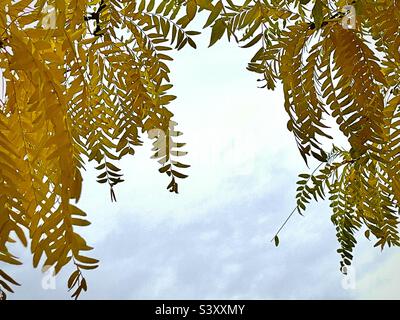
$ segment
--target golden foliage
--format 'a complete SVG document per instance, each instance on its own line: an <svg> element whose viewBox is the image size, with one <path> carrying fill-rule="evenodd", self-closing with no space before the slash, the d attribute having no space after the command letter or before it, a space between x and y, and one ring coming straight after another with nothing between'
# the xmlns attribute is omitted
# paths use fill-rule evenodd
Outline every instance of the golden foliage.
<svg viewBox="0 0 400 320"><path fill-rule="evenodd" d="M397 227L400 210L400 173L399 169L400 123L399 119L400 105L400 2L395 0L369 0L348 2L344 0L262 0L224 1L212 1L212 7L202 5L203 1L198 1L199 7L210 11L206 26L212 26L211 46L226 34L228 39L233 39L244 48L259 46L248 66L249 70L261 75L262 88L275 89L277 81L282 83L285 100L285 109L289 117L288 128L294 134L299 151L307 164L310 157L321 163L312 174L301 174L298 183L296 207L273 238L274 244L279 245L278 234L296 210L301 214L312 199L324 199L327 192L333 210L332 221L336 227L342 266L351 264L352 250L356 243L355 232L364 226L368 239L372 233L377 240L374 246L400 245L400 241ZM330 119L336 122L341 133L349 140L349 150L334 146L331 151L326 150L326 142L333 139L328 123Z"/></svg>
<svg viewBox="0 0 400 320"><path fill-rule="evenodd" d="M356 243L355 232L364 226L368 239L372 233L377 240L374 246L400 245L400 241L397 227L400 210L399 140L400 84L400 2L392 0L372 1L353 1L349 8L347 1L309 0L275 0L243 1L239 6L227 0L226 5L219 1L212 11L217 12L229 39L235 33L235 40L245 47L259 46L247 69L262 75L263 87L274 89L278 81L282 82L285 100L285 109L289 117L288 129L294 133L299 151L307 164L310 157L322 163L312 174L301 174L298 182L297 205L289 217L296 211L302 214L310 200L324 199L327 192L333 209L332 220L336 227L342 266L351 264L352 250ZM341 133L348 138L349 150L335 146L329 153L323 140L332 139L327 123L329 119L335 120ZM347 22L351 16L353 9L355 25L350 28ZM278 244L281 227L273 239ZM212 28L222 28L216 22Z"/></svg>
<svg viewBox="0 0 400 320"><path fill-rule="evenodd" d="M248 65L249 70L258 73L263 86L273 90L278 82L282 83L289 130L293 132L301 155L307 163L311 158L321 163L313 173L299 175L296 211L302 213L310 201L329 197L333 213L332 220L336 227L343 265L351 263L353 249L356 243L355 232L363 227L368 238L372 235L377 239L375 246L399 245L398 224L400 193L400 109L400 33L400 2L395 0L376 0L353 1L350 8L346 0L138 0L3 0L0 9L0 67L4 86L0 117L0 231L0 261L18 265L19 261L7 248L16 239L31 248L34 265L54 265L57 273L71 260L77 268L68 281L68 287L75 288L73 297L88 289L82 270L96 268L98 261L81 253L91 249L76 232L76 227L88 225L85 214L70 201L79 201L82 184L81 172L86 157L97 162L98 182L109 184L112 201L116 199L114 186L124 180L116 162L142 144L141 134L148 133L154 140L153 156L161 165L160 172L168 174L171 179L168 190L178 192L177 179L187 177L178 170L188 167L175 159L186 153L178 150L185 145L172 140L181 134L175 127L172 113L165 107L176 98L169 94L170 84L168 62L173 59L165 52L174 48L179 50L186 45L196 48L192 37L199 33L185 29L201 10L208 15L204 27L211 27L210 46L225 36L246 48L259 47ZM334 146L332 150L326 150L326 140L333 140L328 127L329 119L334 120L349 143L348 149ZM0 286L9 292L18 283L0 269ZM54 28L46 28L48 4L57 12ZM347 24L350 9L354 9L356 24L350 28ZM274 244L280 244L277 233Z"/></svg>
<svg viewBox="0 0 400 320"><path fill-rule="evenodd" d="M170 128L173 114L165 107L176 97L167 93L171 87L167 62L173 59L165 53L173 47L180 49L187 44L195 47L192 37L198 33L184 30L189 20L173 21L181 6L174 1L164 1L156 7L155 1L101 0L73 0L61 1L5 0L0 3L0 68L3 80L2 99L0 114L0 260L5 263L20 264L19 260L9 250L9 244L17 240L31 249L34 265L54 266L56 274L68 263L73 263L76 269L69 278L68 287L74 290L72 296L76 298L88 288L82 271L97 268L98 260L87 256L84 252L92 249L77 232L77 228L89 225L84 212L71 202L80 199L84 159L97 161L98 183L108 183L112 200L116 200L114 186L124 180L116 162L127 155L133 155L135 147L142 144L141 135L159 130L158 134L150 136L157 142L162 164L160 171L168 174L171 179L168 190L178 193L177 179L187 177L179 171L187 166L177 161L176 157L186 154L177 150L185 144L172 141L182 133ZM0 288L10 291L17 282L0 269Z"/></svg>

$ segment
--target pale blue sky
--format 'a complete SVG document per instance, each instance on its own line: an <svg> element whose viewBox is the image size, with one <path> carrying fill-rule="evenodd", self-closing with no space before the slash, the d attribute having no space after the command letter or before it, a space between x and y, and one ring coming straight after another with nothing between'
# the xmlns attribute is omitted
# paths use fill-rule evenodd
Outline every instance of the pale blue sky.
<svg viewBox="0 0 400 320"><path fill-rule="evenodd" d="M382 253L360 234L360 242L355 252L356 290L343 290L334 227L330 221L330 212L327 203L312 205L304 217L294 216L280 236L281 244L277 249L269 240L294 206L296 174L307 169L298 152L293 138L286 128L286 118L280 88L273 92L257 88L256 76L244 69L253 51L238 48L224 41L207 50L208 36L203 34L197 50L187 48L173 56L177 59L171 64L174 93L179 97L171 106L190 154L184 160L191 164L190 177L181 183L179 195L171 194L165 189L169 179L157 172L157 163L150 159L150 143L138 149L135 157L124 160L122 164L126 182L116 188L118 202L111 205L108 189L96 183L94 170L86 172L80 205L88 214L92 225L82 230L83 234L96 249L91 254L101 260L99 269L85 273L89 283L89 291L81 298L136 299L234 299L264 299L399 298L400 277L397 271L400 260L400 252L397 248L386 250ZM66 268L56 280L56 290L42 290L41 285L42 274L31 266L30 256L18 247L25 264L17 268L7 268L22 285L10 299L43 298L64 299L69 297L66 287L66 280L71 269Z"/></svg>

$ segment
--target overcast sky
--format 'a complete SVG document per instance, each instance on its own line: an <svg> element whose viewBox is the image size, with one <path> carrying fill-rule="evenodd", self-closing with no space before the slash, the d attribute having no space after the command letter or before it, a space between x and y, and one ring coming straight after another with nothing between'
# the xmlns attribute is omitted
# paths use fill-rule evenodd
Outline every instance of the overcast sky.
<svg viewBox="0 0 400 320"><path fill-rule="evenodd" d="M92 225L81 230L89 244L95 247L92 255L101 260L99 268L86 273L89 289L82 299L293 299L306 298L317 299L400 298L400 276L398 272L400 250L396 248L381 252L360 234L354 261L356 289L345 289L339 267L338 245L327 202L311 205L304 218L296 214L280 235L281 244L277 249L269 240L293 208L297 174L307 170L296 147L294 139L286 128L287 117L283 109L283 97L279 87L274 93L257 87L256 76L244 69L253 51L239 48L224 41L207 50L208 38L202 35L198 50L187 48L175 55L175 61L171 64L174 93L179 97L171 106L189 152L185 161L191 164L190 177L180 183L180 195L170 194L165 188L169 181L167 177L157 172L158 164L150 158L150 143L138 149L135 157L124 160L122 164L126 182L116 187L118 202L111 205L108 189L96 183L94 170L89 169L85 176L80 206L88 213ZM68 299L66 280L72 268L67 268L56 278L56 290L42 290L41 283L43 275L32 267L31 259L25 250L18 247L16 251L25 263L22 267L5 267L22 285L10 299Z"/></svg>

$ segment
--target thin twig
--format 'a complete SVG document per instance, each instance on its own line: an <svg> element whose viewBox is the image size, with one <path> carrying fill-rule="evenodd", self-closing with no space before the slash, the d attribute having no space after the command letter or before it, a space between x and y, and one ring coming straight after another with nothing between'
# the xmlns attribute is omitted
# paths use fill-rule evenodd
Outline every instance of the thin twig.
<svg viewBox="0 0 400 320"><path fill-rule="evenodd" d="M296 206L286 219L279 229L278 230L272 239L270 240L271 242L275 240L274 239L278 236L280 232L285 226L292 216L296 211L298 208L298 206Z"/></svg>
<svg viewBox="0 0 400 320"><path fill-rule="evenodd" d="M296 211L297 209L298 211L299 206L297 205L289 215L281 226L275 234L271 240L271 242L278 236L280 232L285 226L290 219ZM307 183L316 172L322 165L323 164L327 162L321 162L313 171L307 181ZM330 160L329 158L328 161Z"/></svg>

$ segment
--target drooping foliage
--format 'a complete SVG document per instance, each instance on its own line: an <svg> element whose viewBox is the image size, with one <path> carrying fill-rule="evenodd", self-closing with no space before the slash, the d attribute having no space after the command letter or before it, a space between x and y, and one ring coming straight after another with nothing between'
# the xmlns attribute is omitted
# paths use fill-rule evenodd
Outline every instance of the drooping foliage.
<svg viewBox="0 0 400 320"><path fill-rule="evenodd" d="M239 5L227 0L216 4L210 16L214 18L211 44L225 33L244 47L258 47L247 68L259 74L263 86L273 90L278 82L282 84L285 101L285 109L289 117L287 127L294 135L300 153L307 164L310 158L321 163L313 174L300 174L296 197L297 203L295 210L301 214L312 199L329 199L332 210L332 221L336 227L342 266L351 264L353 249L356 243L356 231L364 227L367 238L372 234L376 239L375 246L400 246L398 227L400 192L399 169L400 139L400 1L331 1L325 0L305 1L244 1ZM329 126L335 124L348 141L348 147L336 147ZM333 149L328 151L326 139L334 143ZM279 244L278 232L274 238L275 244Z"/></svg>
<svg viewBox="0 0 400 320"><path fill-rule="evenodd" d="M160 172L167 173L171 180L167 188L172 192L178 192L178 179L187 177L180 171L188 166L177 160L184 152L179 150L184 144L173 140L182 133L175 129L172 112L166 107L176 97L167 93L171 87L167 62L172 59L166 52L173 48L181 49L187 44L195 46L192 37L198 33L185 30L184 23L177 24L174 20L178 8L174 1L164 2L162 7L155 8L155 1L138 3L128 0L77 0L61 1L3 0L0 9L0 68L3 81L0 114L0 261L17 265L21 263L8 249L10 244L16 240L31 248L33 265L54 266L56 275L68 262L74 264L76 269L69 278L68 287L74 288L72 297L77 297L88 288L82 271L96 268L98 261L84 253L92 249L77 232L77 227L87 226L86 213L77 207L82 187L82 173L85 159L97 163L98 182L109 185L111 200L116 200L115 186L124 180L117 161L128 155L133 155L136 147L142 144L141 134L147 133L154 142L154 157L161 165ZM0 287L11 292L11 285L17 282L0 269Z"/></svg>
<svg viewBox="0 0 400 320"><path fill-rule="evenodd" d="M400 51L400 2L395 0L361 0L350 2L342 0L80 0L3 0L0 7L0 67L3 83L0 123L0 231L1 261L19 265L18 259L8 250L8 245L15 240L30 246L34 264L55 265L56 273L69 262L77 266L67 286L74 289L74 298L87 289L82 270L96 268L98 261L82 253L91 249L76 232L76 227L88 225L84 212L77 207L82 185L81 173L86 158L97 163L98 181L109 185L111 197L115 201L114 186L123 181L117 161L142 144L141 135L146 132L154 141L154 156L171 179L168 190L178 192L177 179L186 177L180 170L187 167L175 158L186 153L178 150L184 145L173 140L180 132L175 130L172 114L166 107L175 97L169 94L170 85L167 51L195 45L193 38L198 32L187 30L188 24L202 11L206 21L204 27L211 28L210 46L225 37L255 51L247 69L260 75L261 87L272 90L281 85L284 93L284 107L288 117L287 127L294 135L299 152L307 164L320 162L315 172L299 175L295 210L302 214L311 200L328 198L332 209L332 221L336 227L342 266L350 264L358 230L365 228L365 236L376 238L375 246L399 246L398 224L400 193ZM348 141L348 146L337 147L330 126L335 124ZM11 292L11 285L17 283L0 269L0 286ZM327 147L327 140L333 142L334 148ZM274 242L280 244L277 233ZM55 15L48 11L50 5Z"/></svg>

